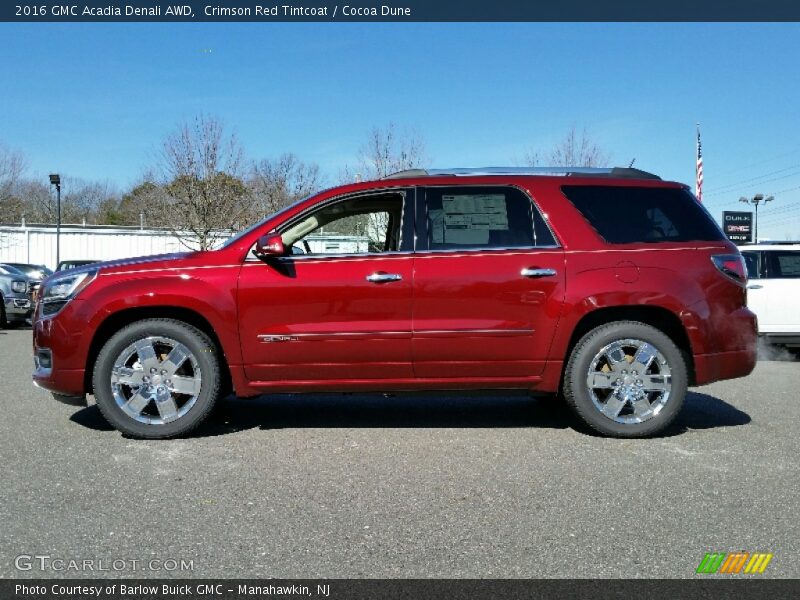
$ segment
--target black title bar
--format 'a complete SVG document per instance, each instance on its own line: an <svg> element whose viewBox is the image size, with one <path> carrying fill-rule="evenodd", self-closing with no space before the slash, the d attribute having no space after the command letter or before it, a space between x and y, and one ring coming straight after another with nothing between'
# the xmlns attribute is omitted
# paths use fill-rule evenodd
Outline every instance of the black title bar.
<svg viewBox="0 0 800 600"><path fill-rule="evenodd" d="M215 2L188 0L165 1L137 0L40 1L6 0L0 4L0 21L13 22L368 22L507 22L577 21L594 22L672 21L695 22L720 21L724 22L747 21L763 22L800 20L800 3L796 0L726 0L673 0L657 2L644 2L640 0L561 0L555 2L551 0L408 0L376 2L368 0L353 0L349 3L314 0L285 2L226 0Z"/></svg>

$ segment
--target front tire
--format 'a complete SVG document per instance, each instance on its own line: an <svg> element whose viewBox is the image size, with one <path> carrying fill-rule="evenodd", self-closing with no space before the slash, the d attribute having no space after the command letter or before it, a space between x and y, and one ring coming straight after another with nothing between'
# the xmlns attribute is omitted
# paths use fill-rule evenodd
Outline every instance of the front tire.
<svg viewBox="0 0 800 600"><path fill-rule="evenodd" d="M565 371L563 389L566 402L582 421L596 431L604 435L623 438L652 436L664 430L679 413L685 398L688 382L686 362L683 353L667 335L652 326L637 321L619 321L598 327L581 338L571 354Z"/></svg>
<svg viewBox="0 0 800 600"><path fill-rule="evenodd" d="M147 319L130 324L113 335L102 348L95 363L93 378L94 393L97 405L104 417L119 431L135 437L152 439L176 437L190 432L206 419L219 397L221 384L220 361L216 347L205 333L187 323L170 319Z"/></svg>

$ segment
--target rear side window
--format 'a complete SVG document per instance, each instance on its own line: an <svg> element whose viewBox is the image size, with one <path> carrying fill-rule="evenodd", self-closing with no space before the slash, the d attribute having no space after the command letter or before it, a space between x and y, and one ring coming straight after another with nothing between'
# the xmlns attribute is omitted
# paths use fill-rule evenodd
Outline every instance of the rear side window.
<svg viewBox="0 0 800 600"><path fill-rule="evenodd" d="M800 278L800 252L794 251L765 251L766 270L766 277L772 279L795 279Z"/></svg>
<svg viewBox="0 0 800 600"><path fill-rule="evenodd" d="M466 186L462 187L438 187L425 189L427 246L431 250L470 248L507 248L555 245L555 241L539 212L533 205L531 199L518 189L507 187Z"/></svg>
<svg viewBox="0 0 800 600"><path fill-rule="evenodd" d="M562 192L607 242L616 244L697 241L720 241L726 238L713 219L688 191L683 189L617 186L562 186Z"/></svg>

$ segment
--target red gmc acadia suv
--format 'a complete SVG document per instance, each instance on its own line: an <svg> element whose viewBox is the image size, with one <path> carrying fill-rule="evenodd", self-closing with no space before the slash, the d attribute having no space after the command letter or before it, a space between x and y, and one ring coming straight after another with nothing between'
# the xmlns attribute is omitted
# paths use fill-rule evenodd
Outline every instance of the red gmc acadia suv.
<svg viewBox="0 0 800 600"><path fill-rule="evenodd" d="M106 419L122 432L147 439L182 435L204 421L219 398L231 392L242 397L274 392L520 389L541 393L560 393L578 416L596 431L610 436L639 437L661 432L680 411L688 386L748 375L756 363L756 319L746 307L746 272L741 255L687 188L635 169L509 169L408 170L378 181L356 183L321 192L263 220L212 251L148 257L90 265L51 276L42 286L34 322L35 385L52 391L57 399L81 403L90 392Z"/></svg>

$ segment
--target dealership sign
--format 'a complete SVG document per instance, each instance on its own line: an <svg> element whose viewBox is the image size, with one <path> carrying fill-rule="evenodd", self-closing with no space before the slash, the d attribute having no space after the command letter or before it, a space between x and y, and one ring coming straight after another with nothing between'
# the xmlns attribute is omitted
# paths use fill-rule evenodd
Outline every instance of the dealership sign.
<svg viewBox="0 0 800 600"><path fill-rule="evenodd" d="M753 212L729 211L723 211L723 230L729 240L739 243L747 243L752 242Z"/></svg>

